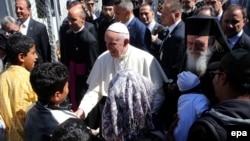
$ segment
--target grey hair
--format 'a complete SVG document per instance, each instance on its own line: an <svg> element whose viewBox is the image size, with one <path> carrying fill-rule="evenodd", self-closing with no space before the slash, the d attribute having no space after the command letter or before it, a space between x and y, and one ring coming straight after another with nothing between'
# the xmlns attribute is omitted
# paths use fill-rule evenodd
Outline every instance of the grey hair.
<svg viewBox="0 0 250 141"><path fill-rule="evenodd" d="M1 28L5 30L6 30L7 24L12 23L17 24L16 18L15 20L13 17L9 16L5 16L1 21Z"/></svg>
<svg viewBox="0 0 250 141"><path fill-rule="evenodd" d="M132 2L129 0L121 0L121 2L117 4L118 6L122 8L131 10L132 11L134 7L133 6Z"/></svg>

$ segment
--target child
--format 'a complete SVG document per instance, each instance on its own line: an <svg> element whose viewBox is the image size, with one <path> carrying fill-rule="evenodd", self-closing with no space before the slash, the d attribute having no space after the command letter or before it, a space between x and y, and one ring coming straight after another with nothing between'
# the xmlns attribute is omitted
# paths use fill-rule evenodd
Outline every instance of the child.
<svg viewBox="0 0 250 141"><path fill-rule="evenodd" d="M54 131L52 135L52 137L51 141L102 141L97 138L97 137L92 134L90 129L88 129L83 119L73 118L69 118L64 122L59 125Z"/></svg>
<svg viewBox="0 0 250 141"><path fill-rule="evenodd" d="M32 87L38 96L38 100L34 106L27 112L24 129L25 133L26 141L49 141L54 130L58 125L63 122L69 118L76 118L75 114L70 110L71 106L63 107L59 105L64 102L69 92L68 88L68 84L69 74L66 66L60 63L47 63L39 64L31 71L30 80Z"/></svg>
<svg viewBox="0 0 250 141"><path fill-rule="evenodd" d="M208 100L205 95L202 94L200 88L200 81L198 77L194 74L188 71L184 71L176 76L178 77L177 82L178 87L182 94L179 98L178 101L178 119L179 119L176 127L174 130L174 135L175 141L186 141L188 135L189 129L196 119L201 116L201 114L209 108L209 104Z"/></svg>
<svg viewBox="0 0 250 141"><path fill-rule="evenodd" d="M6 127L6 141L20 141L24 140L24 134L23 129L26 112L27 107L37 100L37 97L30 84L29 79L30 74L29 70L33 68L38 57L36 51L35 45L33 39L27 36L23 35L19 33L15 33L9 37L7 42L6 51L10 65L0 76L0 116L2 116L4 123Z"/></svg>

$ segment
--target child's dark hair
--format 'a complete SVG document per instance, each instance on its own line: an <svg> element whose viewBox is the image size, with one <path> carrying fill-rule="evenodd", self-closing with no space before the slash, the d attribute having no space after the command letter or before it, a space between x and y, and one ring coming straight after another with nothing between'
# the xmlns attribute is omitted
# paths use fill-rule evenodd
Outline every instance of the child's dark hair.
<svg viewBox="0 0 250 141"><path fill-rule="evenodd" d="M38 97L38 100L45 103L50 102L50 98L54 95L56 91L58 91L62 92L65 85L69 78L69 75L67 67L63 64L58 62L54 62L52 63L44 63L36 65L31 72L30 77L30 81L33 89L36 93Z"/></svg>
<svg viewBox="0 0 250 141"><path fill-rule="evenodd" d="M30 37L23 35L20 33L18 32L13 34L8 38L6 48L6 55L7 55L9 60L8 61L12 64L18 64L18 56L21 52L25 57L27 54L34 45L35 44L34 40Z"/></svg>
<svg viewBox="0 0 250 141"><path fill-rule="evenodd" d="M73 118L69 118L58 126L54 131L52 135L52 137L51 141L100 141L98 138L91 133L90 129L88 129L83 119Z"/></svg>

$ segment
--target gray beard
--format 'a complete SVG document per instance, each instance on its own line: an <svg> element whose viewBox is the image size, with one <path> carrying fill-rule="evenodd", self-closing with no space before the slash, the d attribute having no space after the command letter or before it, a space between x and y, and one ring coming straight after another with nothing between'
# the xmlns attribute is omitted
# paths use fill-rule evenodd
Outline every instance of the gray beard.
<svg viewBox="0 0 250 141"><path fill-rule="evenodd" d="M213 49L212 47L209 47L206 51L202 52L200 57L198 58L194 58L188 49L187 52L186 50L187 55L186 70L189 71L190 71L199 76L201 76L205 74L207 67L208 62L210 59L212 55Z"/></svg>

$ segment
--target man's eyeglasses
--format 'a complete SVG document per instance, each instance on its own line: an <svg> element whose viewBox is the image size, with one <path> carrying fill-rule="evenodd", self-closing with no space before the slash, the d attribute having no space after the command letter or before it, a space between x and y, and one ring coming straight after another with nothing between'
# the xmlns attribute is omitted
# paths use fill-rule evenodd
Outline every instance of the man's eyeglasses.
<svg viewBox="0 0 250 141"><path fill-rule="evenodd" d="M216 74L222 74L222 72L218 71L211 71L210 73L209 71L210 78L213 79L214 78Z"/></svg>

